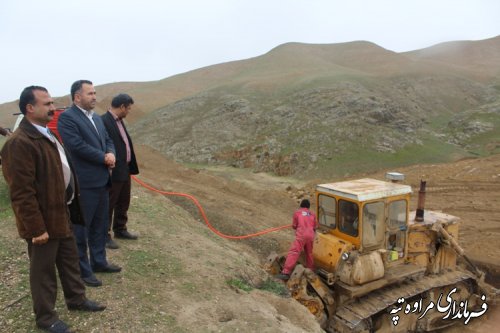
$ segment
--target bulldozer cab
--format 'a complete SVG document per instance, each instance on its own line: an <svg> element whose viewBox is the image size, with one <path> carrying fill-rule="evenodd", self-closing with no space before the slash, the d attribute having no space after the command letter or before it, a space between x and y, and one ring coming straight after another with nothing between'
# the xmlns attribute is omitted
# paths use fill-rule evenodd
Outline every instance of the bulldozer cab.
<svg viewBox="0 0 500 333"><path fill-rule="evenodd" d="M365 178L356 180L318 185L316 189L317 211L318 221L321 227L321 235L327 238L333 236L341 240L352 248L362 253L378 250L385 249L387 263L398 261L406 256L406 243L409 218L409 202L411 191L411 186Z"/></svg>

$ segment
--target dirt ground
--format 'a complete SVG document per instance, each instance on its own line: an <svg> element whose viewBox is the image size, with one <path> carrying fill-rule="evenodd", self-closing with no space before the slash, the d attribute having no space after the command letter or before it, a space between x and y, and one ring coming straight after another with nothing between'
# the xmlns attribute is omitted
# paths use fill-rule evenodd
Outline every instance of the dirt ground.
<svg viewBox="0 0 500 333"><path fill-rule="evenodd" d="M230 240L222 238L209 231L193 204L187 199L154 194L134 183L129 228L141 235L137 242L119 241L121 249L107 252L111 261L124 267L123 272L117 275L101 274L104 284L101 288L88 288L89 297L106 303L109 309L99 314L87 314L67 312L59 295L58 310L62 319L68 322L79 332L321 332L320 328L306 309L291 298L277 295L260 287L269 276L260 268L270 250L285 252L293 238L292 230L288 229L245 240ZM136 150L141 170L140 179L162 190L193 194L202 205L214 227L227 235L243 235L270 228L289 224L299 198L310 195L314 184L336 181L340 179L325 179L306 182L233 168L208 167L195 169L185 167L168 160L149 148L138 146ZM411 184L416 194L421 177L427 180L427 207L462 217L460 242L472 259L488 271L490 280L498 286L499 262L500 210L499 206L500 176L500 155L487 158L461 161L444 165L417 165L398 170L407 176L406 184ZM17 238L12 215L8 215L7 207L0 207L0 223L3 231L0 235L0 332L35 332L27 284L25 243ZM491 305L486 315L472 320L467 327L460 324L443 332L450 333L466 332L471 333L500 331L500 311ZM244 291L237 284L243 281L252 286L254 290ZM383 179L384 171L375 174L360 176ZM415 209L415 199L411 208Z"/></svg>
<svg viewBox="0 0 500 333"><path fill-rule="evenodd" d="M415 209L418 195L419 184L421 179L427 181L426 209L440 210L446 213L460 217L461 223L459 238L459 242L470 258L489 273L490 282L498 286L500 285L500 247L498 241L500 237L500 155L490 157L479 159L468 159L449 164L433 165L417 165L399 170L407 176L406 183L411 185L414 190L412 200L412 209ZM379 173L374 176L381 177L383 173Z"/></svg>
<svg viewBox="0 0 500 333"><path fill-rule="evenodd" d="M312 198L314 184L335 181L339 179L326 179L316 180L308 183L261 174L256 174L232 168L210 168L199 170L188 170L164 159L148 149L142 148L140 152L145 157L142 176L151 179L166 189L191 193L198 197L219 229L230 234L246 233L289 223L290 217L297 204L297 197L308 196ZM414 191L412 198L411 210L415 209L420 179L427 180L426 209L438 210L461 218L459 241L468 255L479 267L487 272L487 281L500 288L500 249L498 241L500 237L500 154L489 158L461 160L455 163L434 165L416 165L396 170L406 175L405 183L411 185ZM289 232L282 231L240 243L252 249L262 260L271 249L286 251L291 239ZM448 329L449 332L482 332L484 328L491 332L500 328L500 308L491 306L488 315L464 327ZM358 176L384 179L385 172Z"/></svg>
<svg viewBox="0 0 500 333"><path fill-rule="evenodd" d="M421 178L427 182L426 209L439 210L452 215L460 217L461 221L459 236L459 243L464 249L468 257L482 270L486 273L486 281L496 287L500 288L500 181L500 154L486 158L462 160L454 163L434 165L416 165L398 170L407 176L406 183L411 185L414 191L412 199L412 210L416 208L419 185ZM490 304L489 312L480 320L467 326L458 325L445 331L449 333L470 332L500 332L500 305L494 305ZM382 180L384 173L378 173L373 176Z"/></svg>

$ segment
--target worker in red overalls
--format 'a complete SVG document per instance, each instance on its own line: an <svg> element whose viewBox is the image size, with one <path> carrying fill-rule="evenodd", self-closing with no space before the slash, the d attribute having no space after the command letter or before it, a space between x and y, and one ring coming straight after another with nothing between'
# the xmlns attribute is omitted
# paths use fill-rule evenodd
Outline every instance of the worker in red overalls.
<svg viewBox="0 0 500 333"><path fill-rule="evenodd" d="M278 274L276 277L283 280L288 280L293 269L302 251L305 250L306 260L306 267L310 269L314 269L313 252L313 243L315 236L315 232L318 226L316 215L309 210L310 206L309 200L305 199L300 202L300 208L294 213L293 220L293 227L295 230L296 237L289 251L281 274Z"/></svg>

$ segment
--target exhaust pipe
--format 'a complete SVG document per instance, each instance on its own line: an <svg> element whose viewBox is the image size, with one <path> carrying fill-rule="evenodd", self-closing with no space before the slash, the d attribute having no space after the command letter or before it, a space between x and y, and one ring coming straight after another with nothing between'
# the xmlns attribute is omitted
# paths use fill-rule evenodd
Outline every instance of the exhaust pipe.
<svg viewBox="0 0 500 333"><path fill-rule="evenodd" d="M419 222L423 222L424 220L424 215L425 199L426 181L421 180L419 193L417 207L416 212L415 221Z"/></svg>

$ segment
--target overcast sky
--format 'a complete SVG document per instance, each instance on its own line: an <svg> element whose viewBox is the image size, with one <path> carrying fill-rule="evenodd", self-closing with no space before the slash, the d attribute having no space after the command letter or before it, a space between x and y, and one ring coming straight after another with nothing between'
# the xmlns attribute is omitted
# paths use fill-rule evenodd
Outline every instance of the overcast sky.
<svg viewBox="0 0 500 333"><path fill-rule="evenodd" d="M69 94L70 85L77 79L90 79L95 85L123 81L148 81L160 79L209 65L258 56L281 44L288 42L321 43L334 43L362 40L370 41L392 51L401 52L423 48L442 42L456 40L480 40L500 35L500 0L494 0L279 0L67 0L0 0L0 43L1 51L0 72L2 84L0 103L16 100L24 87L34 84L45 86L54 97Z"/></svg>

